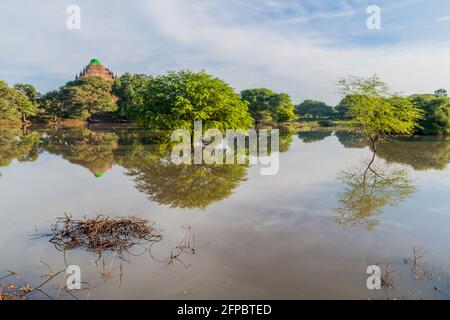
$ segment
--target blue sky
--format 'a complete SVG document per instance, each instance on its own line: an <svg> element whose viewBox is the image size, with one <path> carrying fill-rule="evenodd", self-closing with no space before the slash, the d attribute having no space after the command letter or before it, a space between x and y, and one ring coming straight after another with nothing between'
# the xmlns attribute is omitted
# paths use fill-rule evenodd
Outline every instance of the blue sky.
<svg viewBox="0 0 450 320"><path fill-rule="evenodd" d="M238 91L246 88L265 87L289 93L296 103L312 98L337 103L339 98L334 85L337 79L350 74L364 76L377 73L396 91L407 94L415 92L431 92L440 87L450 89L450 2L446 0L344 1L334 0L164 0L98 0L94 1L82 0L18 0L0 3L0 77L12 85L16 82L29 82L45 92L69 81L92 58L96 57L118 74L126 71L160 74L168 70L189 69L196 71L203 69L226 80ZM367 15L366 10L369 5L378 5L381 9L381 30L369 30L366 26ZM67 7L73 4L81 8L81 30L66 29Z"/></svg>

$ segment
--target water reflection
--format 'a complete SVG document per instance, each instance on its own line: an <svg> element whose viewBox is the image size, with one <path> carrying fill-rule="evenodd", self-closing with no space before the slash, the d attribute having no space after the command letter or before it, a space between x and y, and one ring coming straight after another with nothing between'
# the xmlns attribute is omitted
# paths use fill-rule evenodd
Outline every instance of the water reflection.
<svg viewBox="0 0 450 320"><path fill-rule="evenodd" d="M312 143L321 141L328 137L332 135L332 131L303 131L305 132L300 132L298 133L298 137L305 143Z"/></svg>
<svg viewBox="0 0 450 320"><path fill-rule="evenodd" d="M450 162L450 137L439 137L425 136L423 137L418 136L414 137L398 137L377 144L377 155L389 163L406 164L419 171L431 169L444 170ZM363 148L370 147L369 142L362 135L346 132L336 132L335 134L343 146L347 148Z"/></svg>
<svg viewBox="0 0 450 320"><path fill-rule="evenodd" d="M383 212L386 207L393 207L397 206L415 192L406 170L386 165L378 164L376 165L372 163L367 164L363 163L347 171L342 171L337 179L345 185L345 190L338 195L340 205L337 211L336 223L353 227L363 227L369 230L373 230L379 223L379 217Z"/></svg>
<svg viewBox="0 0 450 320"><path fill-rule="evenodd" d="M38 148L39 144L39 134L36 132L27 133L20 129L16 129L0 128L0 167L6 167L10 165L13 160L17 160L21 162L35 161L38 158L39 152Z"/></svg>
<svg viewBox="0 0 450 320"><path fill-rule="evenodd" d="M42 136L42 148L48 152L62 157L71 163L83 166L93 173L94 177L100 177L114 165L114 150L118 148L118 137L115 133L101 132L96 132L83 128L77 128L68 130L58 130L47 132Z"/></svg>
<svg viewBox="0 0 450 320"><path fill-rule="evenodd" d="M248 165L175 165L170 158L172 147L170 136L139 130L131 131L125 130L112 132L104 131L93 131L86 128L67 128L65 129L48 129L35 131L25 134L19 129L4 129L0 136L0 166L8 166L13 160L26 161L36 160L42 151L59 156L73 164L79 165L89 170L95 177L100 178L116 164L125 168L128 175L134 178L136 189L148 195L149 199L173 208L204 208L231 195L233 191L246 179ZM292 140L291 135L284 134L281 139L287 151Z"/></svg>

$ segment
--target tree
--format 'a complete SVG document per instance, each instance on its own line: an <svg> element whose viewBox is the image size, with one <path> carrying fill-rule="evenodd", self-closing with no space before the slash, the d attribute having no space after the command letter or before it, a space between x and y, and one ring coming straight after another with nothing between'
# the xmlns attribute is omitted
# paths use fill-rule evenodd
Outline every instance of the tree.
<svg viewBox="0 0 450 320"><path fill-rule="evenodd" d="M338 83L341 93L348 99L349 108L348 115L362 128L362 132L368 137L373 147L375 153L376 149L375 143L379 140L383 139L390 135L412 135L418 126L418 122L422 117L422 112L407 99L402 97L389 94L389 88L376 75L367 79L355 77L340 80Z"/></svg>
<svg viewBox="0 0 450 320"><path fill-rule="evenodd" d="M448 94L446 89L441 88L435 91L435 95L439 97L448 97Z"/></svg>
<svg viewBox="0 0 450 320"><path fill-rule="evenodd" d="M116 80L113 85L113 91L114 95L118 98L119 115L131 118L135 115L137 107L143 105L144 99L145 91L148 85L152 78L150 76L143 74L134 74L126 73Z"/></svg>
<svg viewBox="0 0 450 320"><path fill-rule="evenodd" d="M45 119L49 119L55 121L59 119L68 117L68 113L65 107L65 103L63 95L61 90L55 90L47 93L41 97L40 102L40 109L42 110L42 114L39 115L39 117Z"/></svg>
<svg viewBox="0 0 450 320"><path fill-rule="evenodd" d="M21 92L28 97L30 101L34 104L37 104L41 96L40 94L34 86L30 84L17 83L16 85L15 83L14 89Z"/></svg>
<svg viewBox="0 0 450 320"><path fill-rule="evenodd" d="M334 116L334 112L333 108L325 103L320 101L310 100L306 100L296 107L296 112L298 116L305 117L310 117L314 119L321 118L328 118Z"/></svg>
<svg viewBox="0 0 450 320"><path fill-rule="evenodd" d="M294 112L295 107L293 104L289 95L284 93L280 93L273 98L274 102L274 107L275 107L272 113L273 115L273 119L277 122L287 122L296 119L296 116Z"/></svg>
<svg viewBox="0 0 450 320"><path fill-rule="evenodd" d="M25 94L18 90L9 87L4 81L0 81L0 119L5 120L26 122L28 116L34 116L37 112L37 104L33 104L32 102Z"/></svg>
<svg viewBox="0 0 450 320"><path fill-rule="evenodd" d="M438 94L434 95L430 94L425 94L423 95L413 95L409 97L409 99L413 105L420 109L424 113L424 117L420 122L420 127L418 132L424 134L446 134L450 133L450 99L442 94Z"/></svg>
<svg viewBox="0 0 450 320"><path fill-rule="evenodd" d="M222 130L243 128L247 129L253 125L247 106L227 83L204 72L194 73L190 71L181 71L177 72L169 72L165 75L159 76L155 78L147 84L142 104L138 108L133 118L140 126L152 129L169 130L181 128L192 129L194 121L204 121L204 129L215 128Z"/></svg>
<svg viewBox="0 0 450 320"><path fill-rule="evenodd" d="M339 119L343 119L346 120L350 119L349 111L351 103L352 103L351 98L352 97L351 95L347 95L342 99L338 105L334 107L335 117Z"/></svg>
<svg viewBox="0 0 450 320"><path fill-rule="evenodd" d="M242 99L249 104L249 110L256 123L259 123L265 121L271 121L284 122L292 120L296 118L294 111L295 107L292 103L289 95L282 93L278 94L266 88L261 88L259 89L250 89L242 91L241 94Z"/></svg>
<svg viewBox="0 0 450 320"><path fill-rule="evenodd" d="M95 76L93 77L85 77L79 80L67 83L61 90L61 97L63 100L68 113L69 117L74 118L88 119L94 112L110 112L118 110L115 101L115 99L112 94L112 82Z"/></svg>

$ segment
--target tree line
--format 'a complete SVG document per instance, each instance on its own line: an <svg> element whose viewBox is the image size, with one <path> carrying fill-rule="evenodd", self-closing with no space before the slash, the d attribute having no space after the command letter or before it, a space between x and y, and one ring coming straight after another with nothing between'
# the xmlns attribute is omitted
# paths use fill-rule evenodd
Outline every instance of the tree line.
<svg viewBox="0 0 450 320"><path fill-rule="evenodd" d="M96 113L105 112L113 114L116 118L134 122L145 128L163 130L182 128L190 129L194 120L203 120L206 128L211 127L222 129L250 128L256 124L271 122L287 122L297 120L351 120L366 129L377 123L382 130L373 135L378 137L384 134L450 134L450 100L445 89L440 89L432 94L417 94L406 96L391 93L388 87L376 76L366 78L350 77L339 81L338 86L342 94L342 99L338 105L332 106L320 101L306 100L296 106L287 93L278 93L265 88L243 90L239 95L228 83L204 72L179 71L157 76L127 73L111 82L98 77L86 77L69 82L56 90L41 95L31 84L17 84L10 88L6 82L0 80L0 120L20 122L42 122L49 123L72 119L87 121Z"/></svg>

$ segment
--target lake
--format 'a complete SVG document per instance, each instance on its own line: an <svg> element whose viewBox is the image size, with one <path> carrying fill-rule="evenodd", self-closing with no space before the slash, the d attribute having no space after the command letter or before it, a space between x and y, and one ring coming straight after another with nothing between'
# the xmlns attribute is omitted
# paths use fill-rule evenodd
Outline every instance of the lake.
<svg viewBox="0 0 450 320"><path fill-rule="evenodd" d="M2 128L0 134L0 269L16 271L27 282L38 286L43 280L42 276L63 269L68 265L80 265L82 279L91 289L72 293L80 299L421 299L447 299L450 294L447 278L450 265L450 138L440 137L397 138L379 145L374 165L367 169L373 153L364 137L346 132L325 130L302 132L282 130L280 145L280 169L276 176L261 176L258 165L173 165L167 158L167 144L156 133L131 129L91 130L85 128L20 130ZM56 249L43 234L49 234L53 223L66 213L78 218L102 215L115 217L136 216L150 220L163 237L151 247L151 255L142 248L134 248L124 260L110 252L101 257L81 249L63 252ZM377 264L383 269L384 285L381 290L368 290L366 267ZM63 290L58 297L57 286L62 282L56 278L45 286L45 292L54 298L74 299ZM189 247L174 258L179 243L188 236ZM31 298L47 299L36 292ZM411 259L414 249L417 259Z"/></svg>

